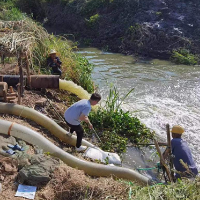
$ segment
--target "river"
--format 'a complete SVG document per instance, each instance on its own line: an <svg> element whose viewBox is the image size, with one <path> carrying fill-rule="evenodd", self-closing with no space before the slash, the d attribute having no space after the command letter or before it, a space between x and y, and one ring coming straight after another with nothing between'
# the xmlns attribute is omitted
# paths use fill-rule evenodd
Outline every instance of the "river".
<svg viewBox="0 0 200 200"><path fill-rule="evenodd" d="M113 83L118 89L122 96L128 93L133 87L134 90L125 101L123 105L123 110L129 110L133 115L138 117L147 127L155 131L164 141L166 138L166 132L165 128L167 122L171 126L178 124L184 127L185 131L183 138L188 142L199 169L200 169L200 158L198 153L200 152L200 101L200 88L199 83L200 79L200 66L195 66L175 65L168 61L154 59L148 60L141 60L137 59L132 56L127 56L120 54L104 52L95 48L80 48L79 53L84 56L94 65L94 69L92 73L92 77L95 83L99 86L100 92L103 96L105 98L108 92L110 83Z"/></svg>

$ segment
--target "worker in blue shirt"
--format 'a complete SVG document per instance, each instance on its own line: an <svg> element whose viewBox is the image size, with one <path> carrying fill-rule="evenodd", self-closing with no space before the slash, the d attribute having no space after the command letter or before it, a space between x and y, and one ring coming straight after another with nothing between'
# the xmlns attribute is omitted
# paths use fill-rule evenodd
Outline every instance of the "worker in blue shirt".
<svg viewBox="0 0 200 200"><path fill-rule="evenodd" d="M189 177L187 178L194 177L198 174L198 171L195 163L192 157L192 155L189 147L188 146L187 142L182 139L181 137L184 132L184 130L181 126L177 125L174 125L171 131L172 133L172 138L171 143L172 153L174 158L173 160L174 166L177 172L176 173L176 178L185 177ZM181 163L180 160L182 160L189 168L190 173Z"/></svg>
<svg viewBox="0 0 200 200"><path fill-rule="evenodd" d="M67 124L70 128L70 132L71 134L75 131L77 136L76 149L78 152L86 150L87 147L81 145L84 132L83 127L82 129L81 123L82 121L86 122L89 126L90 129L93 129L93 126L90 121L88 116L91 110L91 106L93 106L97 104L101 99L101 95L97 93L93 93L90 98L88 101L88 99L84 99L77 102L70 106L65 112L64 117Z"/></svg>
<svg viewBox="0 0 200 200"><path fill-rule="evenodd" d="M49 54L49 57L47 59L47 66L51 68L51 72L52 74L56 74L61 76L62 72L61 70L61 66L62 62L60 61L59 57L56 56L57 51L56 53L56 51L52 49Z"/></svg>

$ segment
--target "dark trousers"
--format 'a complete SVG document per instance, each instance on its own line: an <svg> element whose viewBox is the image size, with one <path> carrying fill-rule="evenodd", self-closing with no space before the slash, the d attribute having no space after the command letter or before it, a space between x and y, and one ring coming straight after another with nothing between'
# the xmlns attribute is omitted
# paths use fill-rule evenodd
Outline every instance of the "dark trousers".
<svg viewBox="0 0 200 200"><path fill-rule="evenodd" d="M61 77L62 72L60 68L58 67L53 67L52 70L52 74L60 75Z"/></svg>
<svg viewBox="0 0 200 200"><path fill-rule="evenodd" d="M67 125L70 127L70 133L73 133L75 130L77 137L76 147L79 148L81 145L84 132L84 131L81 125L80 124L78 125L73 125L69 124L66 120Z"/></svg>

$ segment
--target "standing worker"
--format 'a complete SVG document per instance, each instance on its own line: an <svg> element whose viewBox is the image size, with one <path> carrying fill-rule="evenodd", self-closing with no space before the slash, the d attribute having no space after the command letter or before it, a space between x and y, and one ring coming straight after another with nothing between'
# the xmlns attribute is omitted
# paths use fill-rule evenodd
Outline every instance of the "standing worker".
<svg viewBox="0 0 200 200"><path fill-rule="evenodd" d="M198 174L198 171L194 161L190 150L186 141L184 141L181 137L184 132L184 130L181 126L177 125L175 125L174 127L173 125L172 131L171 129L173 139L171 141L172 153L174 157L173 161L175 169L181 174L177 173L176 174L176 178L185 177L189 177L187 178L194 177ZM188 165L189 169L192 173L188 173L186 168L181 164L180 159L182 159L184 163L185 163Z"/></svg>
<svg viewBox="0 0 200 200"><path fill-rule="evenodd" d="M71 134L75 131L77 136L76 149L76 151L83 151L88 147L84 146L81 146L83 137L84 131L80 123L82 122L80 121L86 121L84 122L88 123L90 129L93 129L93 126L90 121L88 117L89 114L91 110L91 106L93 106L97 104L101 99L101 95L97 93L93 93L90 98L89 100L85 99L79 101L75 103L66 110L64 116L65 120L70 128L70 132Z"/></svg>
<svg viewBox="0 0 200 200"><path fill-rule="evenodd" d="M60 61L59 57L56 56L57 51L56 53L56 51L52 49L49 54L49 57L47 59L47 66L51 68L51 72L52 74L56 74L61 76L62 72L61 70L61 66L62 62Z"/></svg>

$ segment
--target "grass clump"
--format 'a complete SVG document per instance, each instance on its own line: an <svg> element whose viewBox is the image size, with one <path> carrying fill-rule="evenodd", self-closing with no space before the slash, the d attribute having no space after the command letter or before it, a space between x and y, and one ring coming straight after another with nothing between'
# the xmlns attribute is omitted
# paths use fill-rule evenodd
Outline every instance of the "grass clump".
<svg viewBox="0 0 200 200"><path fill-rule="evenodd" d="M43 74L51 74L51 69L48 68L46 63L49 53L51 49L55 49L62 62L62 68L63 74L62 78L72 81L81 86L89 92L92 93L94 89L93 82L91 78L91 74L93 67L89 63L86 58L83 58L73 52L73 49L77 48L77 46L71 46L67 40L63 37L59 36L49 35L45 29L38 23L35 22L28 17L24 16L23 20L11 21L15 19L8 14L8 18L9 22L3 21L2 26L4 31L0 42L3 47L4 51L9 51L16 55L20 52L26 53L29 63L29 65L34 73ZM9 13L13 11L14 7L9 10L5 10L4 12ZM9 45L10 42L16 45ZM14 18L18 15L13 14ZM18 10L15 12L18 13Z"/></svg>
<svg viewBox="0 0 200 200"><path fill-rule="evenodd" d="M95 128L97 132L103 133L100 136L103 143L101 147L105 150L110 151L125 152L128 140L135 143L142 142L142 143L149 142L149 140L153 138L154 134L143 124L139 120L137 117L132 117L129 111L126 112L122 110L121 105L126 98L133 90L133 89L127 94L122 98L119 97L119 93L115 87L111 88L108 96L104 106L98 108L97 112L90 112L90 118L91 122Z"/></svg>
<svg viewBox="0 0 200 200"><path fill-rule="evenodd" d="M64 38L64 37L51 35L47 37L46 36L45 40L39 42L36 46L34 50L34 69L42 73L49 74L50 74L50 70L47 66L46 61L49 55L48 55L51 49L55 49L57 53L57 56L61 59L62 63L63 78L69 80L71 80L77 84L81 86L86 90L91 93L94 89L93 83L91 78L91 74L93 67L88 61L86 58L80 56L75 54L72 50L78 48L75 46L70 46L68 41Z"/></svg>
<svg viewBox="0 0 200 200"><path fill-rule="evenodd" d="M167 200L184 200L188 199L189 200L196 200L200 199L200 189L199 185L200 183L200 179L198 178L197 177L194 181L188 180L187 179L183 180L179 180L175 183L174 183L167 185L157 185L145 187L138 186L132 187L132 192L131 196L134 197L135 200L141 200L145 199L160 200L160 199Z"/></svg>
<svg viewBox="0 0 200 200"><path fill-rule="evenodd" d="M179 50L174 50L172 53L171 57L171 61L177 64L193 65L197 64L198 63L198 59L196 55L190 53L190 51L186 49L177 49Z"/></svg>
<svg viewBox="0 0 200 200"><path fill-rule="evenodd" d="M24 19L25 16L19 11L19 9L13 7L13 8L8 9L10 10L4 10L1 12L0 13L0 18L1 20L10 21L16 21Z"/></svg>
<svg viewBox="0 0 200 200"><path fill-rule="evenodd" d="M108 6L110 2L107 0L88 0L90 1L86 1L84 5L83 5L81 9L81 13L85 15L89 15L93 14L99 9L107 6L107 4Z"/></svg>
<svg viewBox="0 0 200 200"><path fill-rule="evenodd" d="M21 20L25 18L25 14L21 12L18 8L15 7L14 2L16 1L9 1L9 0L7 1L5 0L0 2L0 20L11 21L16 21Z"/></svg>

